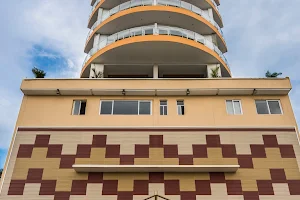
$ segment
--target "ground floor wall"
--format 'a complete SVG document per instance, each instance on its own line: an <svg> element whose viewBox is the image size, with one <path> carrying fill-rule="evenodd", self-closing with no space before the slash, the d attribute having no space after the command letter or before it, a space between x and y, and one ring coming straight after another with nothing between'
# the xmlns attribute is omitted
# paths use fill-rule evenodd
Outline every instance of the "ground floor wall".
<svg viewBox="0 0 300 200"><path fill-rule="evenodd" d="M273 129L200 129L126 129L122 130L102 129L24 129L18 129L1 186L0 200L142 200L156 193L171 200L198 200L202 199L213 200L225 199L240 200L300 200L300 148L296 132L293 128ZM72 166L74 164L132 165L241 165L236 173L112 173L76 173Z"/></svg>

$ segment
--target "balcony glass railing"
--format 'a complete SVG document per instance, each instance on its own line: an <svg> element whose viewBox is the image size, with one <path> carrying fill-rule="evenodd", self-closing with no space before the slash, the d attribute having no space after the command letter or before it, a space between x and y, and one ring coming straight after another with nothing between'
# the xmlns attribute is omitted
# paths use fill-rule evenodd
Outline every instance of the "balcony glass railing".
<svg viewBox="0 0 300 200"><path fill-rule="evenodd" d="M132 0L119 5L106 12L106 14L102 16L102 18L95 22L91 28L90 32L88 34L87 39L88 39L98 25L111 16L121 11L131 8L140 6L153 5L157 5L172 6L181 8L189 10L195 13L196 14L201 16L207 20L215 26L222 35L224 37L221 29L217 23L215 22L213 18L209 16L206 12L199 8L189 3L183 1L177 0Z"/></svg>
<svg viewBox="0 0 300 200"><path fill-rule="evenodd" d="M91 15L95 9L100 2L102 0L96 0L96 1L92 7L91 11ZM219 10L219 9L215 1L214 0L210 0L214 5L217 10Z"/></svg>
<svg viewBox="0 0 300 200"><path fill-rule="evenodd" d="M203 36L195 32L180 28L167 26L157 25L152 25L148 26L145 26L133 28L119 32L110 36L103 40L95 47L90 50L86 57L83 65L98 51L103 48L119 40L125 39L131 37L149 35L167 35L176 36L189 39L202 44L215 51L221 58L226 64L229 67L226 57L223 54L218 48L218 47L208 40Z"/></svg>

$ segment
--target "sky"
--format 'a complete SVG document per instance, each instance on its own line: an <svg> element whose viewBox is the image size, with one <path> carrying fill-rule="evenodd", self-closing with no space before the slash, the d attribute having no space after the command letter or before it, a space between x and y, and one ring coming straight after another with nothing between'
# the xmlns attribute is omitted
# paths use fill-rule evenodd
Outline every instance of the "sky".
<svg viewBox="0 0 300 200"><path fill-rule="evenodd" d="M83 49L88 32L87 25L89 15L91 11L90 0L10 0L1 2L0 11L0 68L1 72L0 79L0 168L4 165L6 154L10 143L22 98L20 85L23 78L33 78L31 70L34 66L47 71L47 78L78 78L85 55ZM263 77L266 70L282 72L284 77L290 77L293 87L290 95L296 117L299 123L300 115L300 102L296 100L300 98L300 77L296 74L300 73L300 23L299 0L288 1L284 0L222 0L220 10L224 23L224 33L228 48L226 55L230 65L233 77Z"/></svg>

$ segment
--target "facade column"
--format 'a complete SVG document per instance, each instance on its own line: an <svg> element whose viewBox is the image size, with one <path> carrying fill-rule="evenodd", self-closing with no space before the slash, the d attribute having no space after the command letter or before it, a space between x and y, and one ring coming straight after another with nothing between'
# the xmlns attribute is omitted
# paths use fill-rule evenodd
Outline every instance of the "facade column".
<svg viewBox="0 0 300 200"><path fill-rule="evenodd" d="M208 10L208 14L211 19L214 19L213 12L212 8L209 8Z"/></svg>
<svg viewBox="0 0 300 200"><path fill-rule="evenodd" d="M211 64L207 65L207 78L217 78L217 77L213 77L212 74L212 70L214 70L218 68L217 75L219 77L222 77L221 70L221 68L220 64Z"/></svg>
<svg viewBox="0 0 300 200"><path fill-rule="evenodd" d="M154 65L153 68L153 77L154 79L158 79L159 77L159 70L158 65Z"/></svg>
<svg viewBox="0 0 300 200"><path fill-rule="evenodd" d="M100 64L91 64L90 73L89 79L90 78L104 78L104 65Z"/></svg>

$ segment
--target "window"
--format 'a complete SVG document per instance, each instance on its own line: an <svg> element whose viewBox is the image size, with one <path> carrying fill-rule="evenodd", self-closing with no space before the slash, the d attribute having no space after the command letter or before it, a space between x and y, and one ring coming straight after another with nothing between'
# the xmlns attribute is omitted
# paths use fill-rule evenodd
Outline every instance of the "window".
<svg viewBox="0 0 300 200"><path fill-rule="evenodd" d="M73 103L72 115L85 115L86 109L86 101L84 100L74 100Z"/></svg>
<svg viewBox="0 0 300 200"><path fill-rule="evenodd" d="M182 100L179 101L178 99L177 104L177 109L178 115L184 115L185 114L184 101Z"/></svg>
<svg viewBox="0 0 300 200"><path fill-rule="evenodd" d="M281 105L279 100L257 100L255 101L256 105L257 113L260 114L282 114L282 110Z"/></svg>
<svg viewBox="0 0 300 200"><path fill-rule="evenodd" d="M160 115L167 115L168 114L167 105L167 101L165 100L161 100L160 103Z"/></svg>
<svg viewBox="0 0 300 200"><path fill-rule="evenodd" d="M227 113L230 115L240 115L242 114L241 101L239 100L226 100L226 105Z"/></svg>
<svg viewBox="0 0 300 200"><path fill-rule="evenodd" d="M105 115L151 115L151 101L127 100L129 101L121 100L110 100L106 101L101 101L101 105L100 114Z"/></svg>

